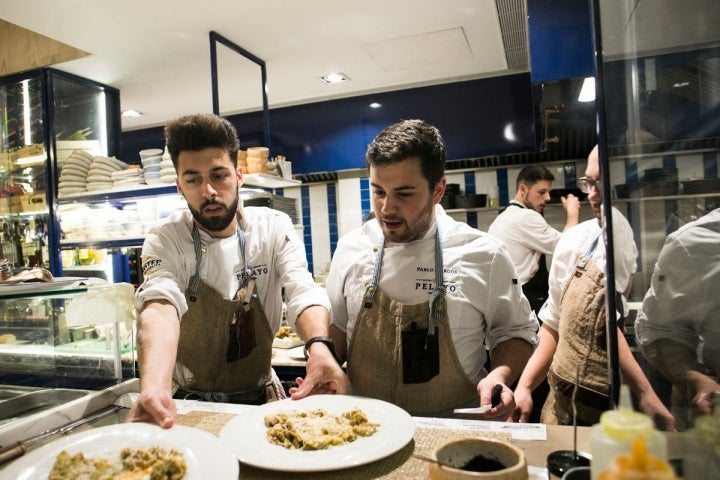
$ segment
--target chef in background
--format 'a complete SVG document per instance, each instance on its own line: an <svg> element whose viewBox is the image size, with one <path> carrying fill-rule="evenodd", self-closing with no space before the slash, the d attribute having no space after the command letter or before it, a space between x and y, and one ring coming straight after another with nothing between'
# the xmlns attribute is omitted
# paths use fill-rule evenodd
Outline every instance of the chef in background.
<svg viewBox="0 0 720 480"><path fill-rule="evenodd" d="M304 394L319 390L347 393L347 379L333 355L332 343L328 336L329 304L325 290L316 285L307 268L304 249L287 214L264 207L243 207L238 197L244 173L237 165L239 143L235 129L230 122L216 115L190 115L169 122L165 128L166 143L177 174L177 189L187 202L188 211L179 211L147 235L142 250L143 283L137 289L135 302L139 313L138 330L140 394L127 420L155 423L167 428L174 424L176 413L173 397L211 401L258 404L285 396L271 366L272 341L281 324L283 287L287 298L287 319L307 343L308 359Z"/></svg>
<svg viewBox="0 0 720 480"><path fill-rule="evenodd" d="M529 165L520 171L516 180L516 195L490 225L487 232L503 242L513 260L519 282L533 310L537 313L547 298L548 292L548 272L545 255L551 255L562 233L549 225L542 215L546 204L550 201L550 194L555 176L545 167L540 165ZM570 194L560 198L566 215L564 230L579 223L580 203L576 196Z"/></svg>
<svg viewBox="0 0 720 480"><path fill-rule="evenodd" d="M421 120L405 120L384 129L370 144L366 154L373 210L377 216L340 239L332 260L327 285L332 308L330 333L334 340L340 360L345 360L353 394L381 399L395 404L416 415L448 415L458 406L492 405L492 388L501 385L499 403L484 414L485 419L503 420L514 408L513 393L508 387L518 378L536 342L537 322L517 282L510 256L496 239L448 216L439 204L446 187L444 172L446 152L440 131ZM491 371L486 371L487 351L490 355Z"/></svg>

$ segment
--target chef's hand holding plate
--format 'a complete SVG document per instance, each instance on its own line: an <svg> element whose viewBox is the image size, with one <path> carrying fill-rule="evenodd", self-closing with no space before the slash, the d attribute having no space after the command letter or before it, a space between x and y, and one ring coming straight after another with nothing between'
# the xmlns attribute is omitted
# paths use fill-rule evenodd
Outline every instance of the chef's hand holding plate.
<svg viewBox="0 0 720 480"><path fill-rule="evenodd" d="M154 423L164 428L170 428L174 425L177 414L176 407L170 391L164 388L155 387L143 390L139 395L135 403L132 407L128 415L127 422L134 422Z"/></svg>

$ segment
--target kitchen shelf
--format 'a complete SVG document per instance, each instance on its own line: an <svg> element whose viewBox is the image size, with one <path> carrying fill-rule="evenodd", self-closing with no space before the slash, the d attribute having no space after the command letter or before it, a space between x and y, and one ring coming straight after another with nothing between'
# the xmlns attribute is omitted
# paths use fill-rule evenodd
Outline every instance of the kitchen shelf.
<svg viewBox="0 0 720 480"><path fill-rule="evenodd" d="M138 247L143 246L145 235L140 236L132 236L117 238L97 238L85 240L61 240L60 245L62 249L93 248L115 248Z"/></svg>
<svg viewBox="0 0 720 480"><path fill-rule="evenodd" d="M707 198L720 197L720 192L716 193L690 194L669 195L633 198L612 198L612 203L630 203L634 202L657 201L679 200L684 199L698 199Z"/></svg>
<svg viewBox="0 0 720 480"><path fill-rule="evenodd" d="M298 186L302 184L301 180L287 179L273 175L258 173L243 174L243 184L270 188L280 188Z"/></svg>
<svg viewBox="0 0 720 480"><path fill-rule="evenodd" d="M69 194L58 196L58 202L60 205L78 203L88 203L115 200L120 200L138 197L147 197L155 195L164 195L177 193L177 185L173 183L171 184L137 185L132 188L124 189L113 189L100 191Z"/></svg>

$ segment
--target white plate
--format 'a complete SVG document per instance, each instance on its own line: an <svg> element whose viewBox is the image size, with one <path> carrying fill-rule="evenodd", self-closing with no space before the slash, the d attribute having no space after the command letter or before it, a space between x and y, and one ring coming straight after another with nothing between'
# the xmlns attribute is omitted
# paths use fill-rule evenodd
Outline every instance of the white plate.
<svg viewBox="0 0 720 480"><path fill-rule="evenodd" d="M198 429L177 425L167 430L155 425L140 423L126 423L96 428L67 436L40 447L3 468L3 478L22 480L47 479L58 454L64 449L71 454L82 452L87 458L102 457L114 457L125 447L146 448L157 446L167 449L174 449L183 453L187 466L187 472L183 480L237 480L239 473L239 465L232 452L225 447L216 436Z"/></svg>
<svg viewBox="0 0 720 480"><path fill-rule="evenodd" d="M269 403L249 409L228 422L220 433L220 440L233 451L241 462L264 469L293 472L328 471L352 467L369 463L386 457L401 449L413 439L416 424L408 413L395 405L376 399L342 395L314 395L300 400L287 399ZM311 451L288 449L270 442L267 438L264 417L268 414L283 411L315 410L321 408L335 415L360 407L367 416L370 421L380 425L379 429L370 437L361 437L353 442L323 450Z"/></svg>
<svg viewBox="0 0 720 480"><path fill-rule="evenodd" d="M303 345L296 347L292 348L287 351L288 357L295 360L305 361L304 349L304 345Z"/></svg>
<svg viewBox="0 0 720 480"><path fill-rule="evenodd" d="M28 293L52 290L60 290L73 284L73 283L85 281L88 279L84 277L56 277L53 281L47 282L23 282L12 284L0 284L0 296L5 295L12 295L22 293Z"/></svg>

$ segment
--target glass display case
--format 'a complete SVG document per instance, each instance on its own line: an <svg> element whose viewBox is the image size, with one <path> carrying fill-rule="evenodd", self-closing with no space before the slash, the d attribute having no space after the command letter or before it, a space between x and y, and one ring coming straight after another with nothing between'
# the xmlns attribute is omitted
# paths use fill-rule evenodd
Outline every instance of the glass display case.
<svg viewBox="0 0 720 480"><path fill-rule="evenodd" d="M103 388L120 380L135 377L135 323L136 317L133 301L134 288L129 284L103 284L76 277L57 277L54 281L45 283L29 283L0 286L0 384L40 387L84 388Z"/></svg>
<svg viewBox="0 0 720 480"><path fill-rule="evenodd" d="M605 199L625 216L632 227L639 254L630 297L639 310L638 321L626 321L626 334L638 360L655 391L673 412L677 430L687 430L693 426L693 420L710 410L710 400L720 389L720 358L715 347L718 343L718 277L719 249L717 226L707 214L717 216L720 204L720 31L715 27L720 19L720 4L711 0L690 0L681 3L664 0L646 2L600 0L593 3L595 15L598 89L598 125ZM668 236L683 232L684 238L674 243L682 249L664 250ZM709 223L693 231L682 227L702 218ZM711 239L704 247L700 242L705 231Z"/></svg>
<svg viewBox="0 0 720 480"><path fill-rule="evenodd" d="M120 103L118 90L102 84L53 69L45 68L0 78L0 220L2 224L2 254L16 270L36 266L46 267L55 275L61 275L59 242L60 236L59 224L55 214L57 193L57 173L65 160L76 149L84 150L93 155L113 156L119 151L120 137Z"/></svg>

